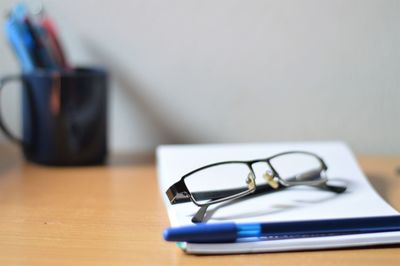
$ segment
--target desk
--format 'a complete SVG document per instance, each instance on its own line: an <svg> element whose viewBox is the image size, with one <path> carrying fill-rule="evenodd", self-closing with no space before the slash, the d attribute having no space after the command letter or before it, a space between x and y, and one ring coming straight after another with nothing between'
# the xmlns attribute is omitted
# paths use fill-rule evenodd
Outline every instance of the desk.
<svg viewBox="0 0 400 266"><path fill-rule="evenodd" d="M164 242L160 233L169 223L158 188L154 163L144 163L133 159L129 156L121 157L107 166L70 168L62 168L46 167L25 163L20 159L17 151L13 150L2 152L0 146L0 265L28 265L32 266L63 265L199 265L298 265L398 265L400 258L400 246L393 246L353 249L243 255L205 256L186 255L173 244ZM396 166L400 165L400 157L359 156L360 163L379 193L396 208L400 210L400 178L395 171Z"/></svg>

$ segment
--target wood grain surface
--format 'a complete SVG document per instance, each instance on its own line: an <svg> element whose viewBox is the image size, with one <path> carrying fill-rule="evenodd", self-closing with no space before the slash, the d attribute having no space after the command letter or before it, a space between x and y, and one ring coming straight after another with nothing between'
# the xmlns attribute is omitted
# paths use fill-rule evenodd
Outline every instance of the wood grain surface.
<svg viewBox="0 0 400 266"><path fill-rule="evenodd" d="M113 160L107 166L67 168L40 166L24 162L16 149L0 147L0 265L8 266L15 265L45 266L52 265L215 265L306 265L399 265L400 257L400 245L366 248L358 248L304 252L295 252L214 256L203 256L187 255L171 243L167 243L162 240L162 230L169 225L166 212L158 188L154 163L141 160L132 155L113 156ZM359 162L377 191L395 208L400 209L400 177L396 172L400 164L400 157L370 156L359 156Z"/></svg>

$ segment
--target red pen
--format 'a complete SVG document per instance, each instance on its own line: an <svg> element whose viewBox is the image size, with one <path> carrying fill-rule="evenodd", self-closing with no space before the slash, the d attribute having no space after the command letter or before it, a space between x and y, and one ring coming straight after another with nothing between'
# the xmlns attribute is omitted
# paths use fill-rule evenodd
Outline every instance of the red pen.
<svg viewBox="0 0 400 266"><path fill-rule="evenodd" d="M72 69L68 62L66 58L61 44L58 37L57 31L55 25L51 19L45 14L45 13L43 9L40 14L39 24L47 31L49 39L49 42L52 48L52 51L54 56L61 66L66 70L70 70Z"/></svg>

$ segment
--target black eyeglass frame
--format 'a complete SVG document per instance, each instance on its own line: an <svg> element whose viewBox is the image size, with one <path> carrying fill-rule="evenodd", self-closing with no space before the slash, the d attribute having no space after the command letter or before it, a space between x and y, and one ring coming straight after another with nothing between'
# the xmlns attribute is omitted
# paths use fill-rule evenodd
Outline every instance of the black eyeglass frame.
<svg viewBox="0 0 400 266"><path fill-rule="evenodd" d="M241 198L253 194L257 190L265 193L284 188L300 185L312 186L337 193L341 193L347 190L345 186L327 185L328 179L325 174L328 168L323 159L314 153L306 151L286 151L263 159L259 159L244 161L224 161L206 165L189 172L181 177L179 181L170 186L166 193L171 204L176 204L188 202L190 201L202 209L193 217L193 222L202 222L207 208L210 205ZM246 181L248 185L248 190L243 191L233 194L231 190L204 192L190 192L185 183L186 178L195 173L206 169L225 164L245 164L250 170L249 175ZM318 175L318 179L309 181L299 180L295 177L288 180L283 179L270 161L275 158L291 154L303 154L315 157L319 161L320 166L315 173L304 173L309 174ZM255 180L256 176L252 165L261 162L266 162L271 171L271 182L257 186ZM203 193L209 195L210 200L206 202L200 202L192 195L195 193ZM233 195L223 197L224 193ZM214 199L210 196L214 194Z"/></svg>

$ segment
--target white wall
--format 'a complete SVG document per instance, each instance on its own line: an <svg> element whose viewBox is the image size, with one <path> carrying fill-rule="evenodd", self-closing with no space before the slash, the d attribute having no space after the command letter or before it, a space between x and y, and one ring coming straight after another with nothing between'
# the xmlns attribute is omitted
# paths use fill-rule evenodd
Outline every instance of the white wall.
<svg viewBox="0 0 400 266"><path fill-rule="evenodd" d="M306 0L300 1L244 1L222 0L122 1L69 0L65 1L44 1L48 11L56 20L69 55L74 64L102 64L108 66L113 75L111 108L111 143L114 150L147 151L162 143L170 143L305 140L346 140L358 153L400 153L400 66L400 1L355 1L351 0L333 1ZM17 66L3 36L0 40L0 74L18 71ZM18 95L10 89L2 100L9 124L18 129L19 114L14 114ZM1 0L0 13L3 13L17 1Z"/></svg>

